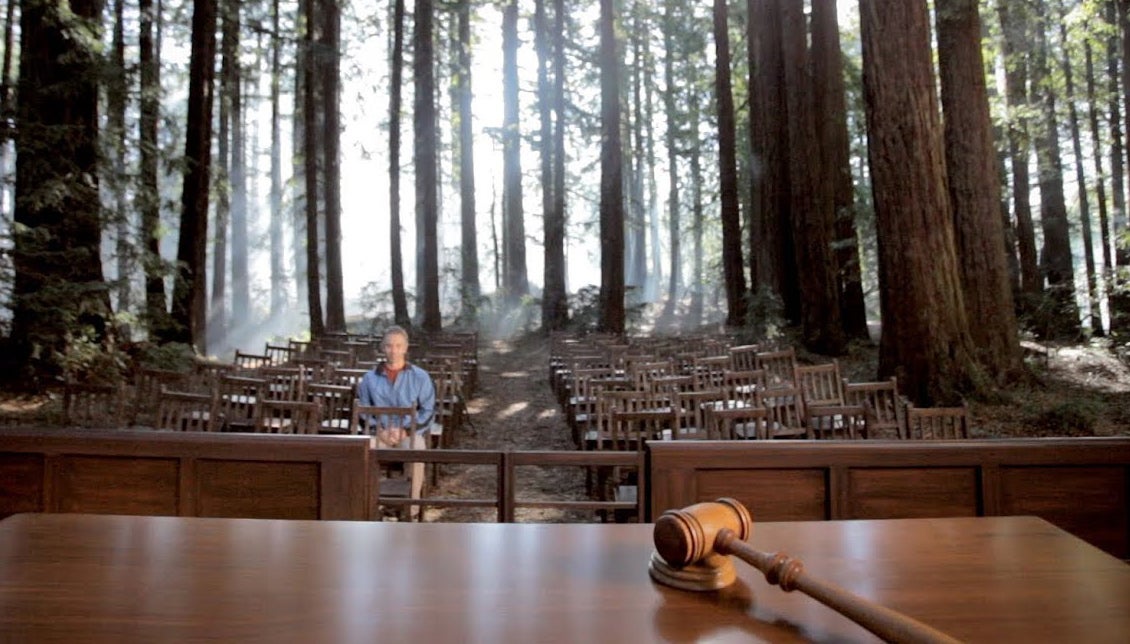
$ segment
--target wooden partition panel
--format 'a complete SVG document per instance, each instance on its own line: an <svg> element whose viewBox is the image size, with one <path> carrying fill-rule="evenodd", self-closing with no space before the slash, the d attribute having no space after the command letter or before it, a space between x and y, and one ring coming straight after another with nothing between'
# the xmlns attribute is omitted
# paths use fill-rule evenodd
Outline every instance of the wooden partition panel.
<svg viewBox="0 0 1130 644"><path fill-rule="evenodd" d="M755 521L834 519L869 519L1001 515L1037 515L1122 559L1130 558L1130 438L1065 438L1047 439L937 441L649 441L650 518L654 521L663 511L725 496L735 497L750 508Z"/></svg>
<svg viewBox="0 0 1130 644"><path fill-rule="evenodd" d="M367 481L369 446L367 437L335 437L110 430L76 430L0 428L0 518L18 512L72 512L83 513L301 519L369 519Z"/></svg>

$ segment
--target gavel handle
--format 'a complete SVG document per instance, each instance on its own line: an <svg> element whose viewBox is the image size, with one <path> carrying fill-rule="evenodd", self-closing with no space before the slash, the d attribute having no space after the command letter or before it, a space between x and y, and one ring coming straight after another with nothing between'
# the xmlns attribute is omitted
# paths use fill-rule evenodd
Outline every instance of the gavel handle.
<svg viewBox="0 0 1130 644"><path fill-rule="evenodd" d="M879 605L833 583L823 581L804 573L802 562L780 553L765 553L755 549L740 539L731 529L723 528L718 532L713 551L724 555L733 554L763 573L770 584L778 585L785 591L799 590L852 620L886 641L895 642L938 643L955 643L959 641L929 626L895 610Z"/></svg>

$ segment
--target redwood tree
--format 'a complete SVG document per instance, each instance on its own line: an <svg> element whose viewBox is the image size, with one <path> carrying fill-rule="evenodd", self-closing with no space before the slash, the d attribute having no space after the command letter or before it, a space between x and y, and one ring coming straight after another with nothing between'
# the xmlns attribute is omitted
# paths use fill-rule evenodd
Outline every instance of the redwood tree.
<svg viewBox="0 0 1130 644"><path fill-rule="evenodd" d="M719 174L721 202L722 242L722 264L728 310L726 321L727 326L742 326L745 321L746 290L742 256L741 225L739 207L736 154L736 127L730 73L730 52L728 26L728 10L726 0L714 0L713 17L715 45L715 95L718 124Z"/></svg>
<svg viewBox="0 0 1130 644"><path fill-rule="evenodd" d="M882 324L879 365L880 377L898 376L903 393L919 405L952 403L976 381L956 253L946 183L945 166L930 48L928 11L924 0L873 0L860 5L865 105L868 125L869 157L876 215Z"/></svg>
<svg viewBox="0 0 1130 644"><path fill-rule="evenodd" d="M1021 368L1017 325L1005 253L1003 222L1000 217L1000 186L995 160L984 67L980 45L981 24L976 0L939 0L935 7L937 29L942 107L945 115L944 125L946 169L964 298L969 319L978 321L970 326L970 333L976 347L978 360L988 375L999 380Z"/></svg>
<svg viewBox="0 0 1130 644"><path fill-rule="evenodd" d="M600 210L601 285L599 294L600 312L600 330L622 334L625 328L624 283L624 226L623 175L621 157L619 56L616 36L614 4L613 0L601 0L599 24L600 42L599 52L601 87L601 165Z"/></svg>

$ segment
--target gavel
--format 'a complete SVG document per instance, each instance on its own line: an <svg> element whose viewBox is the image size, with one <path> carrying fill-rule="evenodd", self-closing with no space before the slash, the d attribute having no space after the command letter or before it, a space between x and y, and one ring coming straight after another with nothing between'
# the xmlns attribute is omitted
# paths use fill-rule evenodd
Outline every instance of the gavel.
<svg viewBox="0 0 1130 644"><path fill-rule="evenodd" d="M699 503L680 510L669 510L655 521L654 540L656 551L649 568L650 575L660 583L687 590L718 590L737 579L727 555L734 555L763 573L770 584L779 586L785 591L798 590L842 614L886 641L905 642L953 643L957 640L902 613L867 600L836 584L817 579L806 571L802 562L783 553L767 553L756 550L746 542L752 531L752 518L748 509L735 499L721 498L715 502Z"/></svg>

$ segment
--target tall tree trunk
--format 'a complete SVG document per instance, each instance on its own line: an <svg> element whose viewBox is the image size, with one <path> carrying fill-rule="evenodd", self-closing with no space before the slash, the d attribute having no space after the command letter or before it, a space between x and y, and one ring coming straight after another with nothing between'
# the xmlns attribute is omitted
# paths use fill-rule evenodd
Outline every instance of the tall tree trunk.
<svg viewBox="0 0 1130 644"><path fill-rule="evenodd" d="M599 31L600 35L599 62L601 81L601 167L600 210L601 283L599 298L600 304L599 330L623 334L625 327L623 167L621 157L620 108L620 58L617 45L614 0L600 0Z"/></svg>
<svg viewBox="0 0 1130 644"><path fill-rule="evenodd" d="M781 0L747 0L749 19L748 53L750 72L750 111L758 117L751 120L751 145L754 164L753 202L755 210L750 219L751 275L756 291L767 289L781 298L786 318L792 322L800 322L800 294L797 288L797 272L791 224L792 219L788 167L788 119L784 78L784 64L781 35Z"/></svg>
<svg viewBox="0 0 1130 644"><path fill-rule="evenodd" d="M1065 24L1067 17L1061 0L1056 7L1059 18L1059 32L1061 44L1065 99L1069 109L1069 117L1079 208L1087 283L1087 293L1090 327L1092 334L1100 336L1104 335L1101 314L1099 310L1098 284L1093 246L1090 207L1083 155L1076 94L1070 53L1068 49L1068 36Z"/></svg>
<svg viewBox="0 0 1130 644"><path fill-rule="evenodd" d="M314 79L318 78L317 58L315 54L316 6L315 0L303 0L303 9L305 24L304 43L304 61L305 81L303 85L303 147L304 151L305 207L306 256L307 272L306 276L308 312L310 323L310 333L313 338L321 338L326 330L323 315L321 297L321 284L318 251L318 207L319 203L318 184L318 167L317 86Z"/></svg>
<svg viewBox="0 0 1130 644"><path fill-rule="evenodd" d="M14 270L11 345L4 354L8 375L21 385L34 384L38 377L59 375L58 353L66 349L67 336L83 333L96 342L107 340L111 310L100 258L101 206L99 199L98 51L102 5L98 0L74 0L68 5L28 0L22 4L16 143L17 158L12 258Z"/></svg>
<svg viewBox="0 0 1130 644"><path fill-rule="evenodd" d="M1058 122L1054 89L1048 86L1050 73L1048 61L1047 22L1040 20L1035 31L1032 77L1033 86L1041 89L1039 104L1041 119L1035 140L1041 202L1040 206L1043 241L1041 252L1041 267L1045 277L1049 304L1053 307L1048 316L1041 316L1038 332L1059 338L1075 337L1079 331L1079 312L1075 297L1074 273L1063 184L1063 167L1059 143ZM1037 4L1038 15L1044 16L1047 4L1041 0Z"/></svg>
<svg viewBox="0 0 1130 644"><path fill-rule="evenodd" d="M917 405L952 404L977 381L956 256L952 222L946 187L945 165L929 42L929 19L925 0L875 0L860 5L865 99L879 251L880 295L883 327L880 345L880 377L897 376L905 394Z"/></svg>
<svg viewBox="0 0 1130 644"><path fill-rule="evenodd" d="M1031 213L1029 163L1030 153L1028 103L1028 62L1026 54L1029 44L1029 23L1025 6L1019 3L998 0L997 9L1002 28L1008 122L1008 143L1011 168L1015 226L1021 273L1022 310L1032 310L1035 297L1042 293L1043 285L1035 244L1034 226Z"/></svg>
<svg viewBox="0 0 1130 644"><path fill-rule="evenodd" d="M402 233L400 219L401 184L400 180L401 122L403 76L404 26L406 10L404 0L393 0L393 39L389 95L390 102L389 115L389 174L390 196L389 210L390 266L394 319L398 325L407 326L410 322L403 271Z"/></svg>
<svg viewBox="0 0 1130 644"><path fill-rule="evenodd" d="M721 201L722 245L722 262L728 311L725 324L735 327L744 325L746 309L746 291L742 255L741 224L739 208L736 159L736 128L730 74L730 54L728 24L728 10L726 0L714 0L713 17L715 48L715 93L718 124L719 174Z"/></svg>
<svg viewBox="0 0 1130 644"><path fill-rule="evenodd" d="M168 337L169 324L164 276L166 272L160 253L161 230L160 213L161 201L158 168L159 153L158 124L160 113L160 62L153 30L161 21L160 11L151 0L139 0L140 27L138 44L140 97L139 116L139 173L137 193L137 205L140 212L141 232L146 299L145 318L151 338Z"/></svg>
<svg viewBox="0 0 1130 644"><path fill-rule="evenodd" d="M1120 79L1123 102L1130 98L1130 1L1118 0L1118 30L1121 34L1121 78L1113 71L1118 68L1118 55L1112 41L1109 54L1111 100L1112 146L1112 180L1114 204L1111 220L1111 240L1119 240L1125 236L1129 221L1124 187L1127 180L1124 153L1123 131L1130 133L1130 104L1126 104L1120 118L1117 92ZM1111 333L1120 338L1130 337L1130 278L1125 267L1130 266L1130 243L1114 241L1113 282L1108 286ZM1112 13L1110 22L1114 24ZM1122 118L1126 119L1124 128Z"/></svg>
<svg viewBox="0 0 1130 644"><path fill-rule="evenodd" d="M1109 236L1108 207L1106 195L1106 176L1103 169L1102 156L1102 137L1099 124L1093 50L1089 41L1085 41L1084 46L1088 112L1088 123L1090 134L1090 143L1093 151L1092 156L1095 168L1095 180L1096 200L1098 209L1100 234L1103 256L1103 269L1100 277L1104 293L1111 281L1113 266Z"/></svg>
<svg viewBox="0 0 1130 644"><path fill-rule="evenodd" d="M306 237L306 223L307 187L305 152L306 138L306 99L308 44L304 38L297 46L294 80L294 101L292 125L292 146L295 152L292 156L292 226L293 230L292 249L294 260L294 273L296 292L296 302L309 307ZM301 23L301 18L296 16L295 24ZM301 4L299 12L304 11Z"/></svg>
<svg viewBox="0 0 1130 644"><path fill-rule="evenodd" d="M824 173L832 189L834 219L833 240L841 320L844 333L851 338L865 339L869 338L861 274L858 238L855 225L855 196L851 165L843 63L835 0L818 0L812 4L812 59L816 118L822 148L825 152Z"/></svg>
<svg viewBox="0 0 1130 644"><path fill-rule="evenodd" d="M505 301L509 306L517 305L528 292L526 265L521 159L521 136L519 112L518 69L517 62L518 40L517 32L518 14L517 0L509 0L503 11L503 95L504 99L503 148L504 181L503 188L503 258L504 268L503 285Z"/></svg>
<svg viewBox="0 0 1130 644"><path fill-rule="evenodd" d="M667 207L670 262L670 269L666 301L661 317L663 321L672 321L680 295L681 281L680 205L679 156L678 144L680 127L682 120L676 106L677 82L675 69L676 47L675 31L678 24L676 9L681 5L675 0L664 0L663 7L664 12L662 30L664 42L664 90L662 94L666 119L665 142L667 154L667 172L669 177Z"/></svg>
<svg viewBox="0 0 1130 644"><path fill-rule="evenodd" d="M981 50L981 23L976 0L938 0L935 6L941 98L944 117L945 159L963 296L970 324L969 332L977 352L977 359L987 376L998 382L1015 375L1021 367L1017 322L1005 254L1003 223L1000 217L1000 184L996 169L984 65Z"/></svg>
<svg viewBox="0 0 1130 644"><path fill-rule="evenodd" d="M471 0L459 0L457 7L457 53L456 57L455 94L458 112L458 143L459 157L458 168L461 216L461 269L460 290L462 309L462 317L465 323L477 327L479 301L481 297L478 254L478 241L476 225L476 196L472 99L471 51L472 45L470 25L471 11Z"/></svg>
<svg viewBox="0 0 1130 644"><path fill-rule="evenodd" d="M423 221L424 291L420 295L422 302L422 326L425 331L433 332L441 330L442 325L439 298L438 247L437 230L438 209L437 192L437 172L436 113L434 87L433 16L433 0L417 0L415 5L414 56L414 87L415 91L414 132L417 221Z"/></svg>
<svg viewBox="0 0 1130 644"><path fill-rule="evenodd" d="M201 353L206 352L206 251L208 220L208 197L210 185L213 87L216 46L215 39L217 16L216 0L193 0L192 43L189 66L190 74L186 128L185 157L187 170L183 182L177 260L178 266L174 283L172 310L173 329L167 339L193 345Z"/></svg>
<svg viewBox="0 0 1130 644"><path fill-rule="evenodd" d="M113 4L114 21L111 48L111 72L107 77L106 92L108 153L112 166L112 179L110 187L114 205L112 219L115 229L115 247L117 276L116 291L118 313L128 313L132 307L131 287L133 267L133 247L130 236L130 210L127 198L128 183L126 154L127 146L126 116L127 102L127 87L124 32L124 0L115 0Z"/></svg>
<svg viewBox="0 0 1130 644"><path fill-rule="evenodd" d="M656 80L654 70L656 62L651 51L651 38L644 39L642 50L643 78L644 95L643 100L643 134L645 141L643 164L645 169L643 173L646 189L644 209L649 227L649 244L648 255L650 259L649 276L645 284L644 299L649 302L655 301L659 296L659 288L662 281L662 261L661 228L659 210L658 184L656 179L655 104ZM652 10L648 7L649 17Z"/></svg>
<svg viewBox="0 0 1130 644"><path fill-rule="evenodd" d="M229 15L231 22L233 49L230 72L230 88L231 152L229 161L231 205L231 250L232 328L237 331L246 328L250 320L251 305L250 286L248 218L248 182L246 162L246 135L244 125L243 95L242 91L243 73L240 58L243 47L241 41L241 0L230 0Z"/></svg>
<svg viewBox="0 0 1130 644"><path fill-rule="evenodd" d="M341 244L340 107L339 85L340 67L340 11L337 0L322 0L323 33L321 50L324 54L322 69L322 104L324 108L323 149L324 162L325 236L326 288L326 326L329 331L346 332Z"/></svg>
<svg viewBox="0 0 1130 644"><path fill-rule="evenodd" d="M687 121L690 125L693 143L689 146L690 162L690 182L692 193L692 274L694 278L689 309L687 318L691 329L696 328L703 323L704 311L704 286L703 282L704 256L704 197L702 192L703 174L701 155L703 147L698 144L701 135L698 130L701 114L698 71L697 67L693 64L689 66L687 85L692 89L689 93Z"/></svg>
<svg viewBox="0 0 1130 644"><path fill-rule="evenodd" d="M817 141L819 124L817 118L813 83L810 79L807 34L803 0L782 0L781 24L788 120L789 170L793 219L793 235L801 297L801 323L804 346L815 352L834 355L844 352L845 338L841 322L836 257L832 246L835 218L832 188L822 157L825 141Z"/></svg>
<svg viewBox="0 0 1130 644"><path fill-rule="evenodd" d="M564 33L563 1L554 7L554 18L551 26L545 5L548 0L537 0L535 4L536 45L538 56L538 101L541 124L541 151L544 221L544 263L542 309L542 328L547 331L563 328L568 320L568 307L565 279L565 222L564 201L556 191L565 184L557 179L557 172L564 172L564 162L559 163L558 155L564 152L558 148L556 133L559 128L563 134L562 112L557 109L563 98L563 51L558 53L563 46Z"/></svg>
<svg viewBox="0 0 1130 644"><path fill-rule="evenodd" d="M231 15L238 12L238 0L221 0L220 15L221 31L220 54L221 59L218 96L219 112L218 116L217 153L213 160L214 173L212 178L213 192L216 196L214 211L214 233L212 241L212 280L208 316L208 346L226 351L225 343L230 334L227 313L227 298L229 243L230 238L232 185L231 178L231 154L233 94L237 92L238 82L238 25Z"/></svg>
<svg viewBox="0 0 1130 644"><path fill-rule="evenodd" d="M280 97L281 91L281 49L283 38L280 32L280 0L272 0L271 8L270 67L270 103L271 107L270 180L269 196L270 210L269 233L270 257L270 318L275 321L282 315L287 305L287 290L285 284L285 272L283 266L283 250L282 169Z"/></svg>

